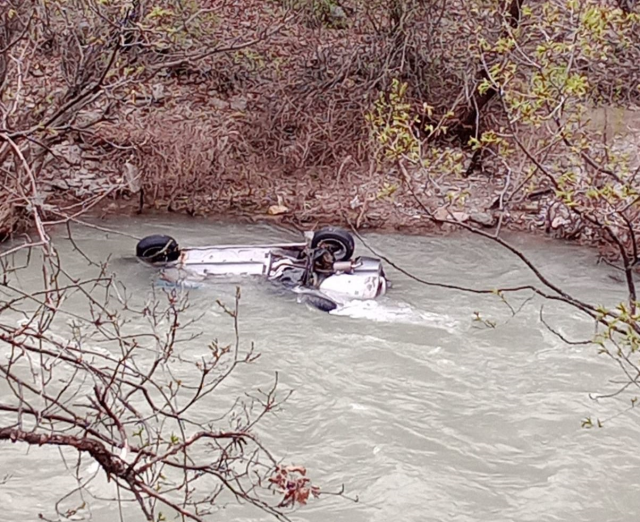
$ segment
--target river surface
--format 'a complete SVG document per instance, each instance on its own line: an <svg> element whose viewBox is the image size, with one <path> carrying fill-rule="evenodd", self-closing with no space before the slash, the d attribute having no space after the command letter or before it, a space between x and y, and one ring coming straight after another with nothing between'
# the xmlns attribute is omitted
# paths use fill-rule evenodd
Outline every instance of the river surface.
<svg viewBox="0 0 640 522"><path fill-rule="evenodd" d="M255 342L261 357L255 365L241 369L235 378L243 385L253 386L271 382L276 371L283 391L294 390L280 411L263 422L257 430L266 446L287 462L305 465L313 482L328 490L344 489L358 503L337 497L325 497L291 513L293 520L342 522L431 521L482 522L520 521L629 522L640 520L640 422L635 412L615 415L629 404L627 397L594 402L588 395L615 390L610 381L621 376L613 363L597 356L595 347L566 346L540 323L540 299L529 300L514 317L500 299L424 286L388 267L393 286L382 300L350 306L336 314L326 314L297 303L294 296L281 295L265 284L243 281L240 320L242 340ZM366 241L412 273L433 281L488 288L532 281L531 274L514 255L479 237L430 237L366 234ZM55 450L4 444L0 445L0 477L10 473L9 481L0 487L0 521L36 520L39 512L54 519L53 503L73 487ZM610 305L625 297L614 269L597 264L593 251L533 238L513 237L512 241L525 250L551 280L592 301ZM198 220L149 218L104 222L106 226L140 237L154 233L168 233L184 245L267 242L296 237L266 225L222 225ZM75 242L95 260L107 260L121 282L133 293L148 295L154 279L153 271L132 260L136 240L93 229L74 227ZM220 282L189 291L194 313L205 314L198 324L205 339L230 335L228 320L215 304L216 298L232 304L235 284ZM545 318L566 335L589 338L594 327L572 309L546 303ZM253 507L231 505L210 520L262 521L272 519ZM93 270L65 239L58 242L68 270L79 277ZM92 515L98 522L118 521L117 505L95 500ZM608 420L602 429L583 429L580 422L587 416ZM124 505L124 520L143 520L134 505ZM512 305L517 309L529 295L514 296ZM496 327L473 320L476 312ZM359 242L356 253L368 253Z"/></svg>

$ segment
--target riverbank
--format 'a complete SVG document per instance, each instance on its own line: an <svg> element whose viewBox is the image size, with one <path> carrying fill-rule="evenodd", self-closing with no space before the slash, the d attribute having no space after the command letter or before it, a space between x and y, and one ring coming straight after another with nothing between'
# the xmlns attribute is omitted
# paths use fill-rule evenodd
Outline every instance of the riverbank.
<svg viewBox="0 0 640 522"><path fill-rule="evenodd" d="M200 193L173 201L161 200L146 201L144 194L122 191L113 196L105 198L88 210L85 215L107 221L112 217L149 215L154 217L175 214L223 222L272 223L300 230L306 230L329 225L341 226L363 231L398 232L409 235L447 234L461 227L446 221L453 221L489 232L493 231L526 232L536 235L550 235L557 238L574 239L563 226L565 222L559 210L554 207L551 191L543 190L529 195L500 209L505 197L505 183L502 178L486 175L456 180L419 196L400 181L398 173L392 171L388 175L368 176L351 172L330 184L311 174L297 179L272 177L268 183L242 188L236 184L224 184L209 193ZM442 191L466 193L464 204L443 205ZM415 184L420 186L423 180L418 179Z"/></svg>
<svg viewBox="0 0 640 522"><path fill-rule="evenodd" d="M207 191L200 188L177 197L163 197L146 192L139 183L104 171L108 164L102 164L100 169L90 170L84 165L78 169L57 170L55 176L43 177L42 193L46 203L40 209L49 220L58 221L87 217L108 222L111 217L181 215L223 222L272 223L298 230L307 230L328 225L337 225L362 231L399 232L409 235L448 234L467 225L488 232L524 232L538 236L548 236L597 247L601 244L573 222L567 208L559 205L553 191L545 188L522 193L514 197L512 180L504 176L485 172L468 177L452 176L435 184L424 171L411 171L408 178L393 168L386 173L345 168L333 174L310 169L293 175L257 173L251 176L218 179ZM4 219L3 224L14 223L13 234L28 230L33 225L25 208L21 208L12 221Z"/></svg>
<svg viewBox="0 0 640 522"><path fill-rule="evenodd" d="M513 107L506 109L476 75L483 58L495 59L490 47L478 55L479 28L484 42L501 41L505 18L515 14L468 9L468 2L451 2L436 16L434 5L389 5L354 2L275 3L247 1L209 6L196 2L182 13L171 7L131 13L124 22L117 3L110 3L101 14L77 11L87 48L77 57L68 33L66 9L24 10L24 21L34 19L32 31L12 14L15 45L0 60L6 61L6 101L18 92L0 151L3 187L0 199L0 240L29 228L33 207L53 222L88 213L106 218L111 214L160 212L280 223L302 228L335 223L365 230L389 230L407 233L446 233L457 226L443 223L444 219L485 230L523 231L599 245L602 237L571 211L556 185L572 175L567 192L579 197L607 183L589 171L612 169L625 175L635 162L612 157L614 136L632 137L626 152L637 159L640 118L630 109L638 103L634 75L620 82L635 59L634 45L618 46L604 68L593 56L581 73L590 86L588 95L577 87L570 104L563 96L562 110L575 116L588 106L607 106L601 112L588 110L594 129L574 137L577 143L594 145L588 150L561 141L559 130L539 125L554 118L557 110L543 102L531 122ZM526 27L518 47L535 54L550 21L538 10L522 19ZM620 194L616 212L624 208L636 187L609 187ZM536 71L521 66L517 75L523 87ZM604 192L595 204L610 212ZM104 28L125 27L117 39ZM407 160L407 172L398 171L398 159ZM585 122L581 120L561 132L573 132ZM638 34L623 24L631 41ZM555 93L536 93L548 101ZM577 23L570 9L562 14ZM98 63L109 65L105 70L93 70ZM615 115L613 105L628 107ZM589 213L591 201L579 202Z"/></svg>

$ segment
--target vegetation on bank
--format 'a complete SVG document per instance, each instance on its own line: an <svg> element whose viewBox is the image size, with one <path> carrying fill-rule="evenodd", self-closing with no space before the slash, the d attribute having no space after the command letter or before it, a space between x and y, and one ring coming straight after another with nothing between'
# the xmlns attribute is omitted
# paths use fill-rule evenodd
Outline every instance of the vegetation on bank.
<svg viewBox="0 0 640 522"><path fill-rule="evenodd" d="M3 105L0 153L4 189L0 209L5 236L26 220L35 197L23 189L33 185L25 167L32 172L41 208L60 219L81 207L109 198L130 199L132 206L202 214L276 214L293 222L339 221L378 228L426 221L416 195L439 219L451 213L474 224L549 229L563 236L592 238L594 232L571 208L577 198L590 194L584 205L608 207L612 186L596 197L604 167L632 171L636 146L628 135L617 140L601 121L589 123L594 106L634 108L640 96L638 16L632 2L575 1L571 2L378 0L165 1L81 0L34 2L13 0L0 8L4 27L0 35L0 77Z"/></svg>

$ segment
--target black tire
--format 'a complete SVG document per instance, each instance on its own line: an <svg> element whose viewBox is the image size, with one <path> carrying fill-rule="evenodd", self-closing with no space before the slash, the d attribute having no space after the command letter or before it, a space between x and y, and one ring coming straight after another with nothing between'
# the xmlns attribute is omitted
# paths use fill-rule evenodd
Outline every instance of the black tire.
<svg viewBox="0 0 640 522"><path fill-rule="evenodd" d="M326 312L330 312L336 309L338 305L330 299L314 295L304 295L301 300L302 302L310 305L321 311Z"/></svg>
<svg viewBox="0 0 640 522"><path fill-rule="evenodd" d="M342 229L330 227L321 229L314 234L311 244L312 248L326 248L334 257L335 261L346 261L352 258L355 248L355 241L350 233Z"/></svg>
<svg viewBox="0 0 640 522"><path fill-rule="evenodd" d="M142 260L151 263L163 263L175 261L180 257L180 250L177 242L172 237L164 235L152 235L146 237L139 241L136 247L136 256Z"/></svg>

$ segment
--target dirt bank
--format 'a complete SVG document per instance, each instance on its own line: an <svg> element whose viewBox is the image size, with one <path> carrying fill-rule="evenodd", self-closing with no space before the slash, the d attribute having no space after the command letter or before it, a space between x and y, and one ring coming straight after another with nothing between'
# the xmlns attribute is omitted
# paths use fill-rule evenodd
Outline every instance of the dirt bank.
<svg viewBox="0 0 640 522"><path fill-rule="evenodd" d="M326 225L338 225L359 230L398 231L407 234L446 234L460 227L444 222L453 219L487 231L495 230L549 234L559 238L567 237L562 228L548 191L540 191L509 205L508 210L500 210L500 203L505 194L505 180L487 175L455 180L423 194L419 197L402 182L397 172L373 175L351 171L329 184L322 178L309 174L305 176L263 178L263 182L243 189L234 184L223 185L204 193L198 192L187 198L172 201L154 200L153 204L144 203L144 194L124 192L104 199L87 212L89 216L106 220L113 216L131 216L185 214L193 217L229 221L276 223L304 230ZM465 203L454 207L442 205L442 191L466 193ZM416 185L424 184L418 173Z"/></svg>

